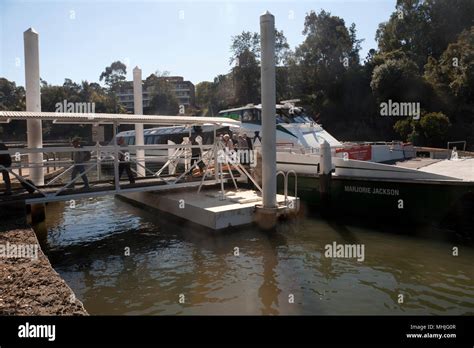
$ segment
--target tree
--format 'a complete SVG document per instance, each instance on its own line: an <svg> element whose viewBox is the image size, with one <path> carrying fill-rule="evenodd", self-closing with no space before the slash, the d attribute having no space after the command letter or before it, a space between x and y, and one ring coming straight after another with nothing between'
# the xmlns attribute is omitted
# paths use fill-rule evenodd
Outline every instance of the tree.
<svg viewBox="0 0 474 348"><path fill-rule="evenodd" d="M236 102L235 91L231 74L226 75L222 74L216 77L213 82L214 88L212 107L212 115L216 115L219 111L233 106L239 106Z"/></svg>
<svg viewBox="0 0 474 348"><path fill-rule="evenodd" d="M230 63L231 65L239 60L239 56L245 52L250 52L258 63L260 62L261 45L260 40L260 34L247 31L243 31L242 33L231 38L232 41L231 48L232 55L230 59ZM276 65L279 65L284 62L286 56L289 50L289 46L283 31L279 31L275 28L275 55ZM240 66L240 63L235 64Z"/></svg>
<svg viewBox="0 0 474 348"><path fill-rule="evenodd" d="M5 110L18 111L25 110L26 106L26 96L25 91L23 87L17 87L15 82L11 82L4 78L0 78L0 110Z"/></svg>
<svg viewBox="0 0 474 348"><path fill-rule="evenodd" d="M359 56L360 44L361 40L357 39L355 24L347 28L343 19L323 10L318 13L312 11L306 15L303 32L305 39L292 53L287 55L288 71L288 90L285 94L293 98L302 99L303 103L313 115L320 114L320 120L328 130L339 136L350 129L354 129L352 125L358 128L357 132L361 135L367 134L368 118L371 114L371 92L368 86L367 73L360 67Z"/></svg>
<svg viewBox="0 0 474 348"><path fill-rule="evenodd" d="M384 63L374 68L370 85L375 96L379 102L391 99L395 101L405 102L410 101L420 102L420 90L424 84L420 75L419 76L417 65L412 61L408 59L401 59L397 60L389 59Z"/></svg>
<svg viewBox="0 0 474 348"><path fill-rule="evenodd" d="M179 103L172 91L171 86L167 79L169 75L168 71L161 73L158 71L146 78L144 84L144 88L150 93L151 97L150 105L144 109L144 114L153 114L176 115L179 113Z"/></svg>
<svg viewBox="0 0 474 348"><path fill-rule="evenodd" d="M99 78L100 81L104 80L105 84L109 87L110 90L117 91L120 86L120 84L126 80L126 73L127 73L125 64L119 61L115 61L102 72Z"/></svg>
<svg viewBox="0 0 474 348"><path fill-rule="evenodd" d="M380 24L376 34L376 38L381 52L388 52L400 49L408 55L417 65L420 72L430 56L438 59L449 43L454 41L461 32L472 25L474 9L474 2L470 0L397 0L396 9L392 14L387 22Z"/></svg>
<svg viewBox="0 0 474 348"><path fill-rule="evenodd" d="M242 53L247 52L252 53L256 60L260 58L260 36L258 33L254 33L247 31L243 31L241 34L231 37L232 44L231 45L231 49L232 55L230 59L230 64L236 63L236 65L240 65L239 61L239 57Z"/></svg>
<svg viewBox="0 0 474 348"><path fill-rule="evenodd" d="M456 42L450 44L440 57L439 61L431 57L425 67L425 77L440 93L448 93L462 101L467 102L474 100L474 26L467 30L463 31L459 36Z"/></svg>
<svg viewBox="0 0 474 348"><path fill-rule="evenodd" d="M409 137L409 135L413 132L414 128L412 122L413 122L411 118L406 118L397 121L394 126L394 130L400 135L403 141L407 141Z"/></svg>
<svg viewBox="0 0 474 348"><path fill-rule="evenodd" d="M420 125L427 141L427 145L443 147L450 126L450 122L448 117L442 113L437 113L429 113L423 116L420 121Z"/></svg>
<svg viewBox="0 0 474 348"><path fill-rule="evenodd" d="M25 89L20 86L16 86L15 82L12 82L4 78L0 78L0 110L23 111L26 109L26 100ZM12 121L11 123L5 124L0 124L0 135L2 140L17 139L15 140L26 139L26 123L22 121Z"/></svg>
<svg viewBox="0 0 474 348"><path fill-rule="evenodd" d="M125 113L126 111L122 105L118 104L115 95L109 93L97 83L90 83L84 80L80 84L76 83L69 79L65 79L63 85L56 86L48 84L46 81L42 81L41 94L41 105L42 111L53 112L57 111L57 102L62 104L65 100L68 103L94 103L94 108L96 113ZM88 141L91 136L91 132L90 125L68 125L64 124L54 125L49 121L45 121L43 129L45 139L62 139L66 140L75 136L79 136Z"/></svg>
<svg viewBox="0 0 474 348"><path fill-rule="evenodd" d="M195 88L196 94L196 104L201 110L202 115L207 116L213 115L212 110L213 112L213 94L215 89L214 82L204 81L197 84Z"/></svg>
<svg viewBox="0 0 474 348"><path fill-rule="evenodd" d="M239 55L239 65L234 67L232 71L235 93L236 104L245 105L249 103L254 103L258 104L260 100L260 68L253 52L246 50Z"/></svg>

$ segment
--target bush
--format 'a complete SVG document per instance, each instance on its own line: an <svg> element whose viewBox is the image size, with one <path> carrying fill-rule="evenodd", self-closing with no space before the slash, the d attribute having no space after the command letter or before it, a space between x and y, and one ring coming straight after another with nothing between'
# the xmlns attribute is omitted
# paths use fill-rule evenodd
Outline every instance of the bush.
<svg viewBox="0 0 474 348"><path fill-rule="evenodd" d="M437 113L433 112L425 115L421 118L420 123L421 128L426 139L427 145L432 146L444 146L449 128L451 125L448 117L440 112Z"/></svg>

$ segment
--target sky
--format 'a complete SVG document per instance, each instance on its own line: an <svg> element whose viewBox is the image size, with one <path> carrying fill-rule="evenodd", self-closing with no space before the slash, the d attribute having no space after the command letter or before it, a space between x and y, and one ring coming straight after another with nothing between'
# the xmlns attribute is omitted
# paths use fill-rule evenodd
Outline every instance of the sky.
<svg viewBox="0 0 474 348"><path fill-rule="evenodd" d="M102 71L114 61L119 60L127 64L127 79L132 80L132 70L136 65L142 68L144 78L157 71L167 71L172 75L179 75L196 84L202 81L212 81L215 76L226 73L231 69L229 64L231 37L245 31L259 32L259 16L267 10L275 16L276 27L284 32L292 50L305 39L302 33L305 14L312 10L319 11L323 9L344 19L348 27L353 21L356 25L358 38L363 39L361 55L362 60L370 48L376 48L375 33L379 23L386 21L395 8L396 0L390 0L276 1L240 0L236 1L212 0L204 1L117 0L0 0L0 76L24 86L24 59L23 32L32 26L39 34L40 60L40 77L51 84L63 84L65 77L77 82L83 81L98 82Z"/></svg>

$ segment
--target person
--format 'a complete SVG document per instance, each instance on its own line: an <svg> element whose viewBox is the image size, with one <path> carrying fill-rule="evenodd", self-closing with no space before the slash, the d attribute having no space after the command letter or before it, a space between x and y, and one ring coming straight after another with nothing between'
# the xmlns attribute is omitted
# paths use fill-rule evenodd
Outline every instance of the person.
<svg viewBox="0 0 474 348"><path fill-rule="evenodd" d="M78 151L72 153L72 158L74 163L72 172L71 176L71 180L74 180L78 174L80 174L84 183L84 188L89 189L89 182L86 174L85 173L85 163L89 161L91 157L90 151ZM76 137L72 139L72 146L75 148L82 148L80 142L80 138Z"/></svg>
<svg viewBox="0 0 474 348"><path fill-rule="evenodd" d="M242 147L244 147L246 151L242 158L242 156L241 154L241 158L245 159L244 160L241 164L250 165L253 160L252 158L253 154L253 145L251 139L248 137L247 137L246 133L243 133L242 138L242 143L243 143Z"/></svg>
<svg viewBox="0 0 474 348"><path fill-rule="evenodd" d="M262 140L259 134L259 131L255 131L254 134L253 145L254 147L261 146L261 140Z"/></svg>
<svg viewBox="0 0 474 348"><path fill-rule="evenodd" d="M238 137L238 149L241 150L247 150L248 146L247 142L243 137L243 135L239 134Z"/></svg>
<svg viewBox="0 0 474 348"><path fill-rule="evenodd" d="M234 148L237 148L238 146L238 137L236 133L233 133L232 136L232 143Z"/></svg>
<svg viewBox="0 0 474 348"><path fill-rule="evenodd" d="M243 138L242 134L239 134L238 137L238 155L239 161L240 163L245 165L249 164L248 160L249 158L247 141Z"/></svg>
<svg viewBox="0 0 474 348"><path fill-rule="evenodd" d="M249 138L245 132L243 136L244 138L244 139L247 143L247 148L251 151L253 150L253 146L252 139Z"/></svg>
<svg viewBox="0 0 474 348"><path fill-rule="evenodd" d="M202 152L201 148L202 144L203 144L202 132L200 128L196 128L195 133L195 135L191 137L191 145L196 146L200 146L200 147L192 148L191 167L197 162L197 165L200 173L202 176L205 165L201 158L202 156Z"/></svg>
<svg viewBox="0 0 474 348"><path fill-rule="evenodd" d="M132 171L131 168L129 160L127 161L126 162L126 157L124 152L123 151L119 151L119 175L118 173L119 179L119 181L125 169L126 172L131 185L135 183L135 179ZM120 147L125 145L124 138L120 137L121 138L117 138L117 143Z"/></svg>
<svg viewBox="0 0 474 348"><path fill-rule="evenodd" d="M234 147L233 142L230 137L229 134L225 134L223 137L223 143L224 147L228 149L229 150L234 150Z"/></svg>
<svg viewBox="0 0 474 348"><path fill-rule="evenodd" d="M11 183L10 179L9 172L6 168L10 167L12 163L11 155L8 153L4 154L0 154L0 165L4 167L5 168L0 169L1 173L2 171L3 180L5 184L5 190L4 195L10 195L12 194L11 187ZM2 142L0 142L0 151L7 151L8 147Z"/></svg>

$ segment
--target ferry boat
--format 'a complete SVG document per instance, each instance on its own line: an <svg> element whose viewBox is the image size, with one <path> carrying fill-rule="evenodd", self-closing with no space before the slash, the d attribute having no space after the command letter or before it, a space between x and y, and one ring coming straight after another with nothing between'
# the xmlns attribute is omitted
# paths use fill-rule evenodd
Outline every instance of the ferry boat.
<svg viewBox="0 0 474 348"><path fill-rule="evenodd" d="M289 100L276 105L276 116L277 169L284 172L295 171L296 176L288 176L289 195L296 193L290 189L297 185L297 196L308 205L315 206L317 210L336 211L341 215L365 217L369 211L379 218L388 218L395 222L410 221L425 223L438 222L449 216L463 225L463 229L472 230L474 211L474 158L438 160L438 167L444 165L447 170L429 171L430 165L404 166L403 163L417 162L414 145L396 141L388 142L340 142L310 117L306 113L304 109L295 105L298 100ZM255 141L261 136L261 105L250 104L242 107L219 111L218 116L240 121L240 126L231 126L219 129L218 133L244 133ZM145 129L145 144L166 144L169 139L178 144L185 138L192 136L196 129L183 127L161 127ZM321 200L321 181L320 164L322 154L320 150L323 142L329 144L333 163L328 203ZM202 130L205 144L211 144L213 140L213 128L204 126ZM134 145L134 131L120 132L116 137L124 137L127 144ZM149 150L146 154L165 159L168 155L167 150ZM284 182L280 175L278 181L279 192L283 193ZM467 175L456 175L457 168L462 168Z"/></svg>
<svg viewBox="0 0 474 348"><path fill-rule="evenodd" d="M395 226L406 223L427 224L438 224L443 223L455 230L464 234L470 238L474 238L474 158L428 159L413 159L390 165L372 162L338 158L333 159L333 168L327 190L327 200L325 198L321 173L293 176L288 176L288 194L293 196L295 184L297 187L297 196L312 209L329 216L341 219L346 217L357 218L361 221L388 221ZM281 193L283 189L283 181L280 176L278 184Z"/></svg>
<svg viewBox="0 0 474 348"><path fill-rule="evenodd" d="M310 117L302 107L296 106L299 99L283 101L276 105L276 135L277 157L277 169L284 171L294 170L297 174L314 174L319 162L319 153L320 143L325 141L330 145L332 153L336 158L346 156L351 159L388 163L413 157L414 153L413 146L398 141L386 142L366 142L362 143L346 142L340 142ZM228 133L245 134L254 142L261 138L261 105L250 104L240 107L219 111L218 116L240 121L240 126L223 127L217 130L217 134ZM172 143L179 144L193 136L196 130L194 127L176 126L178 127L157 127L144 130L144 144L148 145ZM165 149L147 150L147 162L165 163L169 154ZM202 126L203 144L213 144L213 126ZM123 137L126 145L135 145L135 130L119 132L116 137Z"/></svg>

